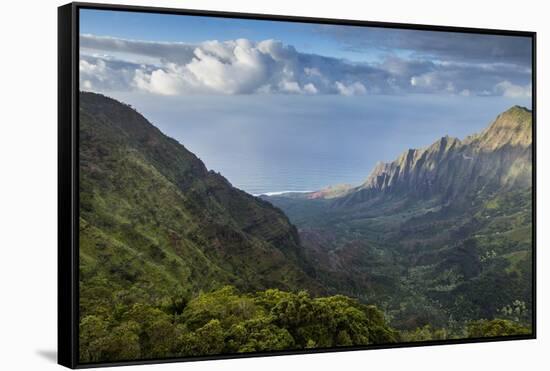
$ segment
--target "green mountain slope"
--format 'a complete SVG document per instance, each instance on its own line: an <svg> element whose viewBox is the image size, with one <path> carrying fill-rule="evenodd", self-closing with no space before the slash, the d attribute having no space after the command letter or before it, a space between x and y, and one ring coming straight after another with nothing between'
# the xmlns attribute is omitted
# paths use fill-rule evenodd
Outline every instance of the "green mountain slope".
<svg viewBox="0 0 550 371"><path fill-rule="evenodd" d="M305 288L318 293L321 288L303 271L309 269L303 259L297 232L280 210L265 202L235 188L222 176L207 169L199 159L176 141L164 135L133 109L104 96L83 92L80 97L80 230L81 310L84 314L99 301L109 301L112 294L133 296L146 300L159 300L176 292L190 294L230 284L245 290L272 288L288 289Z"/></svg>
<svg viewBox="0 0 550 371"><path fill-rule="evenodd" d="M446 327L454 321L465 322L482 318L510 317L510 306L519 305L519 315L514 317L528 324L531 318L532 190L532 114L528 109L515 106L500 115L482 132L462 140L445 136L425 149L409 149L392 163L379 163L361 186L345 190L338 195L324 196L324 192L264 198L283 209L299 230L307 259L316 267L316 274L329 290L357 297L380 306L392 317L392 324L401 329L412 329L426 325Z"/></svg>
<svg viewBox="0 0 550 371"><path fill-rule="evenodd" d="M267 202L234 188L219 174L208 170L200 160L176 141L164 135L132 108L102 95L80 93L80 291L79 359L84 363L208 355L226 353L281 350L396 342L400 335L388 326L382 311L344 296L317 297L327 290L307 274L315 271L305 258L296 229L281 211Z"/></svg>
<svg viewBox="0 0 550 371"><path fill-rule="evenodd" d="M531 238L530 136L522 130L530 123L523 108L514 108L481 134L462 141L449 140L380 168L375 178L391 179L364 183L361 187L337 186L309 195L259 199L233 187L222 175L209 170L193 153L162 133L131 107L99 94L80 93L80 277L80 360L85 363L166 357L356 345L529 333L531 302L530 274ZM463 161L476 155L476 166ZM278 207L284 209L299 231ZM463 192L458 192L456 184L463 184ZM339 294L331 297L317 297L321 294ZM460 180L470 173L469 182Z"/></svg>

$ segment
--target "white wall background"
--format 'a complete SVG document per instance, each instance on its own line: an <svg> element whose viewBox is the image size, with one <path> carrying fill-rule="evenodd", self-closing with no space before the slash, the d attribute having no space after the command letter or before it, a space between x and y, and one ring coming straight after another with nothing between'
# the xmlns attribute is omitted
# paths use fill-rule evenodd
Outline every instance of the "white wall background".
<svg viewBox="0 0 550 371"><path fill-rule="evenodd" d="M59 369L55 362L56 342L56 132L56 58L57 6L64 3L58 0L11 1L2 2L0 14L0 92L2 103L0 109L0 370L40 370ZM538 31L538 289L539 339L532 341L508 342L322 354L145 366L149 369L168 370L301 370L362 370L366 369L395 370L497 370L546 369L550 363L550 327L547 287L549 279L550 263L546 249L549 240L550 178L547 165L550 160L550 112L546 90L550 83L545 67L550 63L550 27L544 0L507 1L453 0L393 0L364 1L350 0L324 1L273 0L265 1L239 0L185 0L117 1L126 4L337 18L444 25L527 30Z"/></svg>

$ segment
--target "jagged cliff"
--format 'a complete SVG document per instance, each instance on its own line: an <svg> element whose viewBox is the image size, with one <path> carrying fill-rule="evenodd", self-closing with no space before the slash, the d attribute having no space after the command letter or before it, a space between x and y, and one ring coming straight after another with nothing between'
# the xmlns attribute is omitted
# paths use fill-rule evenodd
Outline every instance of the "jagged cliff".
<svg viewBox="0 0 550 371"><path fill-rule="evenodd" d="M517 105L499 115L484 131L461 140L445 136L426 148L407 150L393 162L378 164L363 184L353 188L329 189L293 197L282 196L265 198L282 208L299 229L301 240L309 260L314 262L319 279L335 291L384 306L395 327L409 329L425 325L446 326L453 321L468 321L478 318L495 318L503 315L503 308L520 302L522 321L528 323L532 306L532 257L533 239L532 217L532 112Z"/></svg>
<svg viewBox="0 0 550 371"><path fill-rule="evenodd" d="M515 186L526 187L531 186L531 169L532 113L526 108L515 106L498 116L492 124L481 133L468 137L462 141L456 138L445 136L426 148L420 149L409 149L391 163L378 163L364 183L349 192L335 203L340 206L350 206L382 198L407 196L425 199L437 197L444 201L462 197L475 192L490 192Z"/></svg>

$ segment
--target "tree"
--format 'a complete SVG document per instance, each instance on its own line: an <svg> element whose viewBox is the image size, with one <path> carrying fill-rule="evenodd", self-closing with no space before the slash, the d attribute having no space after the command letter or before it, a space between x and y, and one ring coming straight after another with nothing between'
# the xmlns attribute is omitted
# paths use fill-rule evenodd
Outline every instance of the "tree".
<svg viewBox="0 0 550 371"><path fill-rule="evenodd" d="M207 324L193 332L189 332L183 333L179 340L181 344L180 353L185 356L193 356L217 354L221 354L224 347L224 332L221 326L220 321L216 319L211 319Z"/></svg>
<svg viewBox="0 0 550 371"><path fill-rule="evenodd" d="M492 320L482 320L469 323L467 326L468 337L473 338L518 335L531 334L531 329L509 320L499 319L494 319Z"/></svg>

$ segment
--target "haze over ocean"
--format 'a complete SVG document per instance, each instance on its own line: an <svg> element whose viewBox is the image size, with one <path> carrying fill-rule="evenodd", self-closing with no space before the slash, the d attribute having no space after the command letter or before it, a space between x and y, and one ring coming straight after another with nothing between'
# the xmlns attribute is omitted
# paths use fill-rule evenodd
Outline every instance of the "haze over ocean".
<svg viewBox="0 0 550 371"><path fill-rule="evenodd" d="M408 148L421 148L446 135L462 138L485 129L499 113L516 104L531 108L530 99L498 97L472 98L467 97L418 95L412 96L362 96L358 97L269 95L259 96L196 96L152 98L144 94L122 93L111 96L133 106L164 133L176 139L203 160L208 168L221 173L235 186L252 194L288 191L310 191L342 183L358 185L365 179L378 161L391 161Z"/></svg>
<svg viewBox="0 0 550 371"><path fill-rule="evenodd" d="M378 161L390 161L407 149L427 146L446 134L461 138L482 130L501 112L516 104L530 107L532 86L531 38L523 37L287 22L97 10L86 9L80 13L80 89L104 94L134 106L166 134L178 140L203 160L208 168L220 172L236 186L252 194L287 191L309 191L340 183L360 184Z"/></svg>

